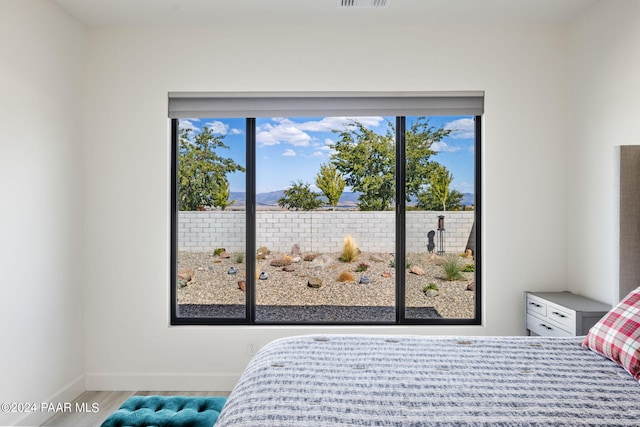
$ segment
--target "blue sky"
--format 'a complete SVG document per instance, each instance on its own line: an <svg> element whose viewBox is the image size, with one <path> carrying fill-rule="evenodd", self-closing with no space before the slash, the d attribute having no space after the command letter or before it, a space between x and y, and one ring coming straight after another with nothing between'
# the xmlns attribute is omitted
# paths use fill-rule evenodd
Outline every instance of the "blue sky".
<svg viewBox="0 0 640 427"><path fill-rule="evenodd" d="M329 162L332 152L329 145L340 136L331 130L342 130L352 117L322 117L318 118L256 118L256 159L257 163L256 176L256 191L260 193L286 189L295 181L300 180L311 185L316 190L314 181L321 164ZM429 118L430 125L437 128L442 127L452 130L451 134L432 148L438 153L430 159L440 162L447 167L454 177L452 187L463 193L474 193L474 129L473 116L434 116ZM180 119L180 128L192 128L196 133L206 126L211 128L214 134L221 136L229 149L220 151L219 155L232 158L239 164L245 166L245 119ZM357 117L356 119L370 129L379 133L386 133L388 120L395 124L395 117ZM229 176L231 191L245 191L244 173L236 173ZM417 118L407 117L407 128Z"/></svg>

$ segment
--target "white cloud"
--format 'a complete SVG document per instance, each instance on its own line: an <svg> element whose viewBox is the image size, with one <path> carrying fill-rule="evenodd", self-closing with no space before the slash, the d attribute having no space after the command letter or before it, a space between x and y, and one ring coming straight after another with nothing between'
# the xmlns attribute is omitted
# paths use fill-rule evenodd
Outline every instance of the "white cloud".
<svg viewBox="0 0 640 427"><path fill-rule="evenodd" d="M315 151L312 155L312 157L323 157L325 154L323 152L319 151Z"/></svg>
<svg viewBox="0 0 640 427"><path fill-rule="evenodd" d="M384 121L384 117L325 117L318 121L310 121L297 124L300 129L311 132L323 132L335 130L341 131L347 128L350 123L355 119L367 127L372 127L380 125L380 123Z"/></svg>
<svg viewBox="0 0 640 427"><path fill-rule="evenodd" d="M289 144L298 147L305 147L313 144L314 138L309 134L315 132L328 132L334 130L342 131L346 129L352 120L357 120L365 126L370 127L378 126L384 121L384 117L326 117L319 120L314 120L298 123L293 121L288 118L272 118L274 123L267 123L258 127L256 133L256 140L260 146L265 146L282 144ZM327 139L324 143L329 144L335 142Z"/></svg>
<svg viewBox="0 0 640 427"><path fill-rule="evenodd" d="M261 146L277 145L281 143L290 144L294 146L301 147L308 146L312 139L309 135L298 128L295 123L290 122L288 119L279 120L275 126L269 123L258 127L256 135L256 141Z"/></svg>
<svg viewBox="0 0 640 427"><path fill-rule="evenodd" d="M455 152L460 150L460 147L454 147L449 145L442 141L437 141L432 144L431 149L436 152Z"/></svg>
<svg viewBox="0 0 640 427"><path fill-rule="evenodd" d="M228 132L229 134L229 125L226 124L220 121L213 121L215 122L208 123L206 126L210 128L212 133L215 135L215 134L220 135L227 135Z"/></svg>
<svg viewBox="0 0 640 427"><path fill-rule="evenodd" d="M444 127L447 130L451 130L450 137L456 139L466 139L474 137L475 129L475 124L473 119L469 118L463 118L445 124Z"/></svg>
<svg viewBox="0 0 640 427"><path fill-rule="evenodd" d="M196 119L180 119L179 122L179 129L183 129L195 131L200 131L200 129L192 122L197 121L199 121Z"/></svg>
<svg viewBox="0 0 640 427"><path fill-rule="evenodd" d="M294 150L290 149L286 149L282 154L282 156L285 156L292 157L296 156L296 152Z"/></svg>
<svg viewBox="0 0 640 427"><path fill-rule="evenodd" d="M238 135L243 133L243 131L239 129L233 128L231 130L231 134Z"/></svg>

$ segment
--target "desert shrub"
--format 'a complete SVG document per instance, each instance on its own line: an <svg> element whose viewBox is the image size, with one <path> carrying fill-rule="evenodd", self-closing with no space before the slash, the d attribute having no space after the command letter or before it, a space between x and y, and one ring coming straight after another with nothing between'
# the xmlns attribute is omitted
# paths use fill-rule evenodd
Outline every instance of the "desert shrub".
<svg viewBox="0 0 640 427"><path fill-rule="evenodd" d="M343 248L339 259L344 262L352 262L358 256L359 252L356 242L350 235L346 235L344 239Z"/></svg>
<svg viewBox="0 0 640 427"><path fill-rule="evenodd" d="M368 264L364 263L359 263L356 268L355 271L357 272L361 272L368 271L366 270L370 267Z"/></svg>
<svg viewBox="0 0 640 427"><path fill-rule="evenodd" d="M244 258L244 254L242 253L238 253L237 255L236 253L235 262L239 264L243 262Z"/></svg>
<svg viewBox="0 0 640 427"><path fill-rule="evenodd" d="M339 273L339 275L337 281L340 282L348 282L355 281L355 277L354 276L351 272L344 270Z"/></svg>
<svg viewBox="0 0 640 427"><path fill-rule="evenodd" d="M224 248L217 248L213 251L213 255L218 256L222 253L226 251L225 250Z"/></svg>
<svg viewBox="0 0 640 427"><path fill-rule="evenodd" d="M473 272L475 271L474 264L467 264L462 268L462 272Z"/></svg>
<svg viewBox="0 0 640 427"><path fill-rule="evenodd" d="M434 282L430 282L430 283L422 288L423 292L425 292L429 290L434 290L438 291L439 289L439 287Z"/></svg>
<svg viewBox="0 0 640 427"><path fill-rule="evenodd" d="M442 265L446 278L451 281L458 280L462 278L461 272L462 270L462 266L459 260L459 257L455 256L446 256Z"/></svg>
<svg viewBox="0 0 640 427"><path fill-rule="evenodd" d="M395 268L396 265L395 260L396 259L393 259L389 261L389 267L391 268ZM410 268L412 264L411 263L409 260L405 260L405 268L408 269Z"/></svg>

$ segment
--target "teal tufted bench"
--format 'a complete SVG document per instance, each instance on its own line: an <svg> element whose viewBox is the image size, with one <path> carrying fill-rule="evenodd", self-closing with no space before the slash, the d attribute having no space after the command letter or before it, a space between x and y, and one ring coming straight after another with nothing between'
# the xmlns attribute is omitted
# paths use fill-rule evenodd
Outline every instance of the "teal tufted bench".
<svg viewBox="0 0 640 427"><path fill-rule="evenodd" d="M176 396L132 396L123 403L119 410L110 415L100 427L213 427L227 399L226 397L198 397Z"/></svg>

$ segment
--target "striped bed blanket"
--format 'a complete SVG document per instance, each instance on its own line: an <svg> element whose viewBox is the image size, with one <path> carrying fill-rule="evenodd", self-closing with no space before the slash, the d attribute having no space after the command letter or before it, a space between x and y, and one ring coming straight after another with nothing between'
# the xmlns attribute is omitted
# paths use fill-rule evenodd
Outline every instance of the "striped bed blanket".
<svg viewBox="0 0 640 427"><path fill-rule="evenodd" d="M443 337L352 335L313 335L276 340L261 349L248 366L232 392L215 427L302 426L548 426L559 425L640 426L640 384L616 364L581 346L582 338L506 337Z"/></svg>

